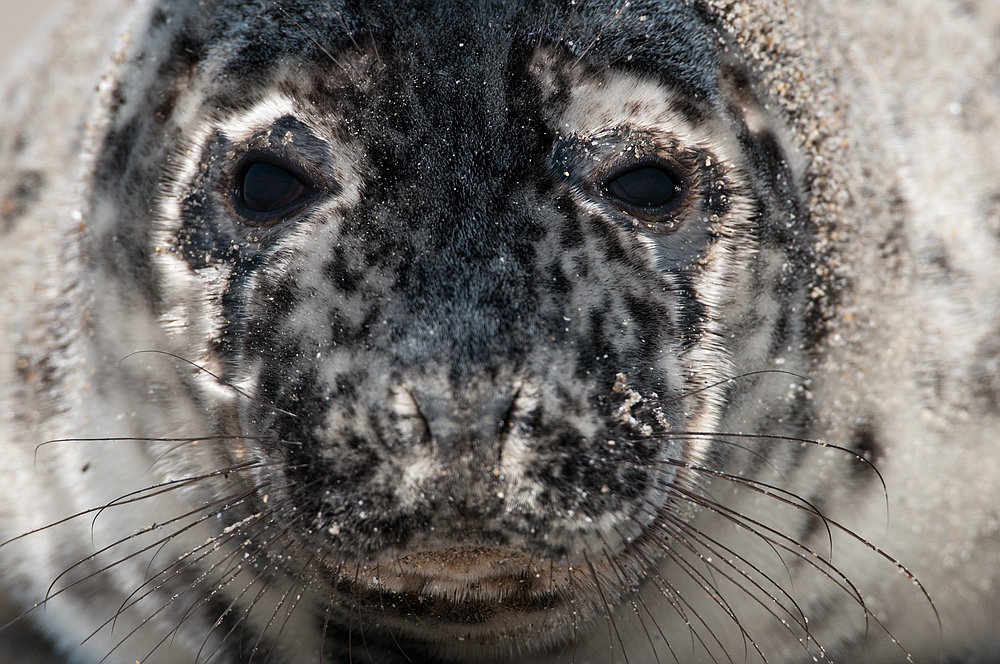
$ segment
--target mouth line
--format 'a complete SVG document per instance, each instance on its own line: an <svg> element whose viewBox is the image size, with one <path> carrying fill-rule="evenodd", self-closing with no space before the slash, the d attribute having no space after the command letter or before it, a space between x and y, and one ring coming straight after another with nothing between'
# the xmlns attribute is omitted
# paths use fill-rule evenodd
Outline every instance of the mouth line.
<svg viewBox="0 0 1000 664"><path fill-rule="evenodd" d="M425 625L487 628L491 625L507 625L511 621L523 624L562 606L566 600L570 574L569 568L544 561L520 552L493 548L457 547L402 555L386 563L357 566L354 570L344 569L338 574L337 588L355 604L365 605L377 610L387 618L418 619Z"/></svg>

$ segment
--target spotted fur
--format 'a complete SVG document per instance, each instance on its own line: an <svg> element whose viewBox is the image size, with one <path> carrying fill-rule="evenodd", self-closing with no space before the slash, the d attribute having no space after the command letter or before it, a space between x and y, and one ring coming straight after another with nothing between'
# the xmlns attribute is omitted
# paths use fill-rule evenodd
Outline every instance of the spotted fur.
<svg viewBox="0 0 1000 664"><path fill-rule="evenodd" d="M611 664L622 662L994 661L1000 560L1000 453L995 448L1000 398L1000 215L1000 11L989 2L730 2L726 0L441 2L90 0L77 2L37 62L7 83L2 115L0 193L0 328L0 566L9 616L0 641L15 662L39 636L77 663L289 662ZM662 185L645 208L619 192L636 168ZM252 171L293 192L269 212Z"/></svg>

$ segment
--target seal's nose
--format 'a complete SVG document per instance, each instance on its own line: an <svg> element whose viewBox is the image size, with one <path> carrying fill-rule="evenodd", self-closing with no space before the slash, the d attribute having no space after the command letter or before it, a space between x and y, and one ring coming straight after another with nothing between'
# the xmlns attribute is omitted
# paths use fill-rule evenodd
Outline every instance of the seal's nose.
<svg viewBox="0 0 1000 664"><path fill-rule="evenodd" d="M479 453L491 448L496 448L505 429L515 398L515 392L497 390L477 397L455 397L438 393L416 393L414 397L417 408L425 424L437 454L446 457L465 454L470 452Z"/></svg>

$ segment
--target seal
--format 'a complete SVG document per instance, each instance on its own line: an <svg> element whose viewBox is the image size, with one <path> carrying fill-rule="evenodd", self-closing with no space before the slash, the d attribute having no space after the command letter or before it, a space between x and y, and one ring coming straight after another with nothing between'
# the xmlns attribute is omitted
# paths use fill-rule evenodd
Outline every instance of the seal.
<svg viewBox="0 0 1000 664"><path fill-rule="evenodd" d="M627 662L987 661L998 652L1000 413L1000 148L1000 8L989 2L820 2L699 0L307 1L83 0L70 7L48 46L5 87L0 125L0 339L0 577L9 612L0 637L16 662L35 640L81 664L286 662L612 664Z"/></svg>

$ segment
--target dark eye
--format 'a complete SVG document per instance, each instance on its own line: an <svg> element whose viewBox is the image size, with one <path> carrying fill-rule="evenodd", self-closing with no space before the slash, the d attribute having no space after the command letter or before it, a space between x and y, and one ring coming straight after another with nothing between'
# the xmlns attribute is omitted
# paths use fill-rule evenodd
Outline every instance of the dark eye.
<svg viewBox="0 0 1000 664"><path fill-rule="evenodd" d="M287 168L265 160L256 159L249 162L239 172L236 182L234 197L238 211L249 220L260 223L277 219L295 211L311 200L316 191L303 177Z"/></svg>
<svg viewBox="0 0 1000 664"><path fill-rule="evenodd" d="M603 193L625 211L645 216L658 216L673 211L683 201L684 187L680 178L667 168L657 164L647 164L617 172L603 186Z"/></svg>

